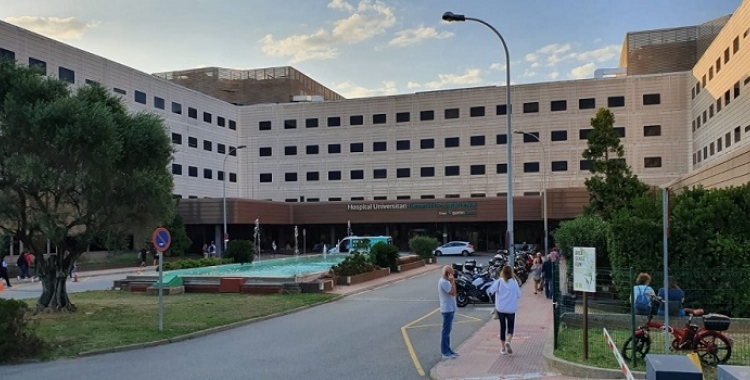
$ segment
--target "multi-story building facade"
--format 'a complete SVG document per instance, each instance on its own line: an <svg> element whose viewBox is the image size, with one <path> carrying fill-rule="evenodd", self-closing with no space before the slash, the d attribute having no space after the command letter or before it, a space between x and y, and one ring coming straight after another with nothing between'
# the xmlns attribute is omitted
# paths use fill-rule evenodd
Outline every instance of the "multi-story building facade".
<svg viewBox="0 0 750 380"><path fill-rule="evenodd" d="M550 224L575 217L588 200L583 184L590 164L581 158L592 118L601 106L613 110L630 167L642 180L654 186L727 186L750 181L750 107L748 103L750 57L747 38L750 21L750 1L744 1L734 14L693 27L631 33L626 37L620 64L626 76L518 85L512 86L512 107L508 107L504 87L486 87L348 100L290 67L242 71L212 68L149 75L11 25L0 22L0 57L43 67L47 74L80 86L94 81L113 89L133 111L155 112L164 118L176 150L171 170L175 178L174 194L183 199L180 207L196 245L221 240L223 190L227 195L229 234L234 238L251 236L256 218L261 222L264 242L293 243L292 225L302 226L299 246L335 242L351 223L355 233L390 234L400 246L413 234L430 234L443 240L467 238L483 249L494 249L504 244L508 140L505 124L507 112L512 111L514 129L536 136L516 134L513 139L513 180L516 241L541 241L541 192L547 189Z"/></svg>

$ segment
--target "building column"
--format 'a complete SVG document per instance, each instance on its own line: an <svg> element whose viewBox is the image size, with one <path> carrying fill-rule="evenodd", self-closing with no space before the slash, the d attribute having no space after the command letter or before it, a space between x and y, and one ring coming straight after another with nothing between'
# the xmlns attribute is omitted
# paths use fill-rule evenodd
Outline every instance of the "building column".
<svg viewBox="0 0 750 380"><path fill-rule="evenodd" d="M222 257L223 251L223 225L215 225L214 230L214 239L211 240L213 240L216 247L216 253L218 257Z"/></svg>
<svg viewBox="0 0 750 380"><path fill-rule="evenodd" d="M335 245L337 242L335 236L335 229L333 225L330 228L330 244Z"/></svg>
<svg viewBox="0 0 750 380"><path fill-rule="evenodd" d="M442 244L447 244L448 242L448 238L447 223L443 223L443 231L442 236L443 234L443 240Z"/></svg>

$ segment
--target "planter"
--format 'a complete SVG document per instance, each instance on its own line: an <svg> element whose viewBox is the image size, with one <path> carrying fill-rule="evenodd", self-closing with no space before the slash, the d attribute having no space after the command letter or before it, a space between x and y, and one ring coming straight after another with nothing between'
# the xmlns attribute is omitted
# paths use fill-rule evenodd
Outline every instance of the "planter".
<svg viewBox="0 0 750 380"><path fill-rule="evenodd" d="M407 264L403 264L398 266L398 272L402 272L417 268L422 267L426 265L424 260L419 260L421 261L412 262Z"/></svg>
<svg viewBox="0 0 750 380"><path fill-rule="evenodd" d="M390 268L382 268L374 271L357 275L351 276L339 276L337 279L337 285L352 285L369 281L379 278L388 276L390 273Z"/></svg>

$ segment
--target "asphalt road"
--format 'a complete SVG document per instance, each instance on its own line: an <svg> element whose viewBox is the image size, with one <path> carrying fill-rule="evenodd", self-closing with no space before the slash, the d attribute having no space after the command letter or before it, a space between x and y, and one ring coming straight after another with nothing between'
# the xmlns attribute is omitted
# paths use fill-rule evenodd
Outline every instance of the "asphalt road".
<svg viewBox="0 0 750 380"><path fill-rule="evenodd" d="M181 379L421 379L419 367L426 373L441 359L439 348L441 321L437 292L438 270L422 276L386 285L380 288L349 296L338 301L232 330L184 342L118 353L50 362L0 367L0 379L23 378L59 378L119 380L164 378ZM471 306L460 308L455 320L452 341L455 348L480 328L489 317L490 305ZM440 258L441 262L463 261L463 258ZM485 263L489 256L476 260Z"/></svg>

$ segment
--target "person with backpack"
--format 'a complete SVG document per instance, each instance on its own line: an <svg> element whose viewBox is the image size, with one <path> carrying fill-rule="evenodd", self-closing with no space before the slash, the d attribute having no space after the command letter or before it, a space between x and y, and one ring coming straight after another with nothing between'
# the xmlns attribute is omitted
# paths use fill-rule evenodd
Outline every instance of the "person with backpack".
<svg viewBox="0 0 750 380"><path fill-rule="evenodd" d="M636 280L636 284L633 288L633 292L631 296L631 302L637 315L649 315L652 307L652 299L655 295L654 289L650 287L651 277L648 273L640 273Z"/></svg>
<svg viewBox="0 0 750 380"><path fill-rule="evenodd" d="M29 269L28 260L25 255L29 254L25 251L21 253L17 259L16 264L20 272L20 276L18 276L18 279L21 280L28 278L30 278L29 273Z"/></svg>

